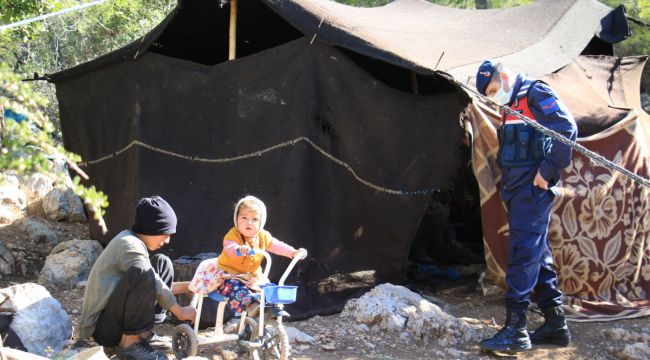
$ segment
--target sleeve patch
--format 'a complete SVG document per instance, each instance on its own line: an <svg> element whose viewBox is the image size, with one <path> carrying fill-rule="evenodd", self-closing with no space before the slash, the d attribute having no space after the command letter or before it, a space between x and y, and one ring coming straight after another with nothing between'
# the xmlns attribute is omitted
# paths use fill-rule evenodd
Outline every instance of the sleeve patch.
<svg viewBox="0 0 650 360"><path fill-rule="evenodd" d="M545 115L548 115L556 111L560 110L557 99L553 97L547 97L549 98L545 99L539 103L542 111Z"/></svg>

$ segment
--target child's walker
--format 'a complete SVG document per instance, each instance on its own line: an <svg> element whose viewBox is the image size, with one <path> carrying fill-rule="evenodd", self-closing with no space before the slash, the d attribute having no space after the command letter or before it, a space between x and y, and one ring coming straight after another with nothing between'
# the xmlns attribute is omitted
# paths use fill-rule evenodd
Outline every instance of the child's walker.
<svg viewBox="0 0 650 360"><path fill-rule="evenodd" d="M279 312L265 319L265 303L267 302L282 310L284 304L289 304L296 301L297 286L285 286L284 282L296 263L307 256L307 252L302 249L300 254L292 259L277 285L270 283L262 286L259 294L259 315L242 311L237 333L224 333L223 324L223 317L227 301L225 297L215 291L202 296L195 294L190 304L196 308L196 316L193 329L189 324L181 324L175 327L172 344L172 348L177 359L196 356L199 345L231 342L238 341L241 346L248 350L252 359L271 358L285 360L289 358L290 348L288 337L282 322L283 315ZM199 334L198 327L201 311L204 296L207 296L219 302L214 331ZM266 251L256 250L265 257L264 278L268 279L271 266L271 257ZM250 255L254 255L255 251L251 250Z"/></svg>

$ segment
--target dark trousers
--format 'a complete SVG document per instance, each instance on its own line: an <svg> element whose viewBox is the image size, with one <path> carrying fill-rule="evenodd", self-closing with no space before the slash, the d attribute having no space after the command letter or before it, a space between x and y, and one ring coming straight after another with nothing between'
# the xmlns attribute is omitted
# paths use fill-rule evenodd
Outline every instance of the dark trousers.
<svg viewBox="0 0 650 360"><path fill-rule="evenodd" d="M93 337L96 342L103 346L112 347L118 345L122 335L136 335L152 329L154 324L154 315L157 307L163 311L156 302L156 272L169 287L173 281L173 265L169 258L161 254L152 256L152 263L139 262L129 267L109 298L106 308L102 311L98 319Z"/></svg>
<svg viewBox="0 0 650 360"><path fill-rule="evenodd" d="M506 304L509 309L517 311L524 311L529 307L531 295L534 291L537 304L542 308L552 305L562 305L562 293L557 287L557 276L552 267L553 260L548 241L547 229L552 207L553 195L530 184L522 187L511 199L508 203L509 230L508 251L508 268L506 274L506 281L508 288L505 294Z"/></svg>

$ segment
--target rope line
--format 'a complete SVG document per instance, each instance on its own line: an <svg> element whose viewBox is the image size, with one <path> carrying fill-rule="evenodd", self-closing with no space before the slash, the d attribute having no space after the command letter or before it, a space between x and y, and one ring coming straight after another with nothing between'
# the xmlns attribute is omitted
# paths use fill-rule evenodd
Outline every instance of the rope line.
<svg viewBox="0 0 650 360"><path fill-rule="evenodd" d="M0 31L7 29L24 25L37 21L43 20L50 17L63 15L64 14L70 12L81 10L85 8L97 5L105 2L108 0L99 0L92 2L75 6L56 12L42 15L27 19L22 20L17 22L5 25L0 25Z"/></svg>
<svg viewBox="0 0 650 360"><path fill-rule="evenodd" d="M180 154L161 148L147 144L138 140L133 141L123 148L115 152L97 159L78 163L83 167L95 164L117 156L135 146L139 146L149 150L185 160L207 163L227 163L261 156L267 153L289 146L294 146L300 142L305 142L321 154L321 155L347 170L360 183L377 191L393 195L424 195L432 193L440 189L408 190L397 190L384 187L373 183L360 177L353 168L352 166L342 160L335 157L306 137L302 136L253 152L233 157L221 158L205 158Z"/></svg>
<svg viewBox="0 0 650 360"><path fill-rule="evenodd" d="M570 147L590 159L598 162L610 169L621 173L636 182L646 187L650 187L650 180L644 178L607 159L601 155L584 147L576 142L570 140L558 133L541 125L525 116L513 110L506 106L503 106L484 96L473 89L451 77L447 77L447 79L457 84L461 87L474 94L479 98L516 117L546 135Z"/></svg>

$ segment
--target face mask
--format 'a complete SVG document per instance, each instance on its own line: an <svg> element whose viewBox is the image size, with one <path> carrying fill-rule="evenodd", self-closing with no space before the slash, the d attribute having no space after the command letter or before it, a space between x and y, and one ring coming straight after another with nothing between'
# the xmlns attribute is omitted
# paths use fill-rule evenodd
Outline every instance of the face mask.
<svg viewBox="0 0 650 360"><path fill-rule="evenodd" d="M512 96L513 90L512 86L508 92L507 92L503 90L503 87L500 87L496 94L492 97L497 103L501 105L505 105L509 103Z"/></svg>

